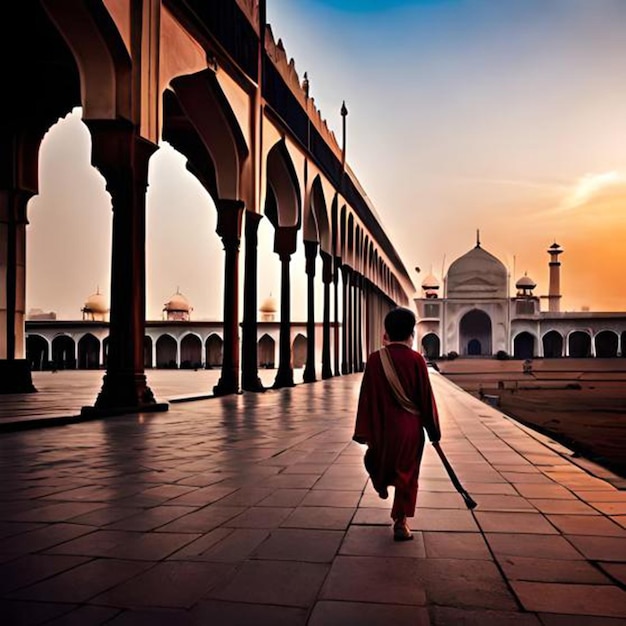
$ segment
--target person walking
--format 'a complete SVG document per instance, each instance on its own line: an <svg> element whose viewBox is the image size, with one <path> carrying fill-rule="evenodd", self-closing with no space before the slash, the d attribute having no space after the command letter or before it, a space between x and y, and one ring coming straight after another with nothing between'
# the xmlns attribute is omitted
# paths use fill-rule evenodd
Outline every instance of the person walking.
<svg viewBox="0 0 626 626"><path fill-rule="evenodd" d="M398 307L389 311L384 320L384 346L368 356L360 389L353 440L367 446L364 461L373 487L383 500L389 497L388 487L395 487L391 513L394 541L405 541L413 539L407 519L415 516L420 466L427 433L430 442L439 442L441 435L437 409L424 357L412 348L416 321L415 314L408 308Z"/></svg>

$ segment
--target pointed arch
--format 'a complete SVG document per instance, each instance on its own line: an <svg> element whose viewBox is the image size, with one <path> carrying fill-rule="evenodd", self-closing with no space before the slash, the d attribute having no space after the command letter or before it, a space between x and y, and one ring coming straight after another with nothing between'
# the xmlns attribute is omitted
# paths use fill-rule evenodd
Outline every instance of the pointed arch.
<svg viewBox="0 0 626 626"><path fill-rule="evenodd" d="M197 176L214 198L240 199L241 190L241 176L243 164L249 153L248 147L236 117L212 70L208 69L193 74L179 77L171 81L171 92L164 95L164 116L162 137L188 158L188 169ZM202 160L210 158L212 166L204 165Z"/></svg>
<svg viewBox="0 0 626 626"><path fill-rule="evenodd" d="M283 139L272 147L268 154L267 161L267 188L265 214L275 228L289 226L300 227L302 210L301 191L293 162L284 141Z"/></svg>

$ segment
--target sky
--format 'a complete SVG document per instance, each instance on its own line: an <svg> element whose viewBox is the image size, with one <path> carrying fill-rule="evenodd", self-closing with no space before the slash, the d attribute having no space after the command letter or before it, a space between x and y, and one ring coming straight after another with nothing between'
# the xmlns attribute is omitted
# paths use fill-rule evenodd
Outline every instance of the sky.
<svg viewBox="0 0 626 626"><path fill-rule="evenodd" d="M626 247L622 243L626 234L626 1L612 0L267 0L267 16L276 40L280 38L300 77L307 71L311 96L337 138L341 138L341 104L347 104L347 161L361 183L408 270L419 294L421 281L432 272L440 281L451 263L474 246L478 230L482 247L501 259L511 273L511 294L516 280L526 273L537 283L536 295L548 294L548 247L555 241L563 247L561 275L562 310L626 311ZM60 319L76 319L86 297L97 289L108 295L111 209L102 178L89 164L89 136L76 111L51 128L42 145L40 192L29 204L27 306L56 311ZM193 319L220 319L223 263L221 243L215 234L207 244L206 232L216 233L213 201L185 169L185 160L166 144L151 158L147 207L147 318L159 319L164 302L179 288L194 306ZM280 266L271 251L271 227L261 220L259 299L279 295ZM293 259L294 290L292 319L305 318L304 257L300 250Z"/></svg>

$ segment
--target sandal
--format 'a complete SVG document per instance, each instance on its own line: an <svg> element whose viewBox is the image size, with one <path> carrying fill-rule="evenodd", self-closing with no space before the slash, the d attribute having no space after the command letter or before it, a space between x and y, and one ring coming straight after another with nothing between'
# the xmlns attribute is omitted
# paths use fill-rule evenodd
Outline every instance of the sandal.
<svg viewBox="0 0 626 626"><path fill-rule="evenodd" d="M396 520L394 524L393 535L394 541L408 541L413 540L414 537L409 528L405 518L401 518Z"/></svg>

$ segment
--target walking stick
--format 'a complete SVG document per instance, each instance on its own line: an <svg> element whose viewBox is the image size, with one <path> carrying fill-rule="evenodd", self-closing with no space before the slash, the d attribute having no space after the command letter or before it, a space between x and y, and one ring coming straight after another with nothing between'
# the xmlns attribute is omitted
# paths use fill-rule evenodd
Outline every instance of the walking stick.
<svg viewBox="0 0 626 626"><path fill-rule="evenodd" d="M462 486L454 470L449 462L440 446L439 442L433 442L432 444L440 458L453 484L462 497L468 509L472 509L476 507L477 503Z"/></svg>

